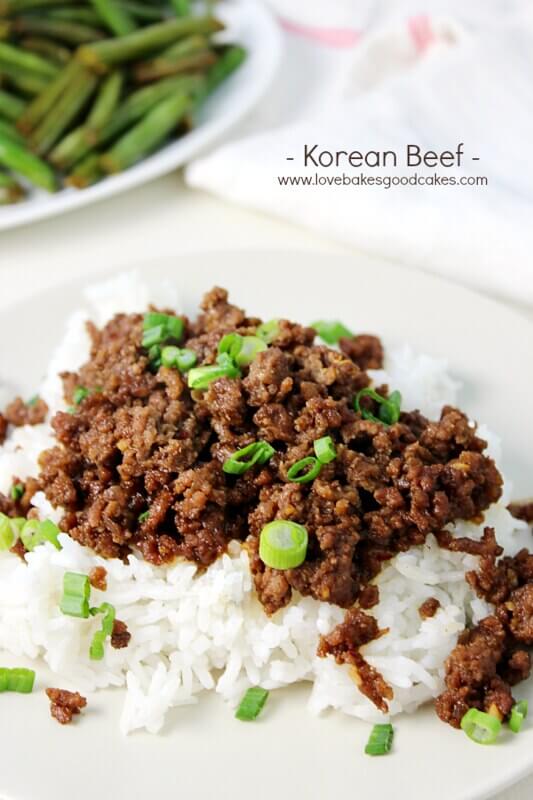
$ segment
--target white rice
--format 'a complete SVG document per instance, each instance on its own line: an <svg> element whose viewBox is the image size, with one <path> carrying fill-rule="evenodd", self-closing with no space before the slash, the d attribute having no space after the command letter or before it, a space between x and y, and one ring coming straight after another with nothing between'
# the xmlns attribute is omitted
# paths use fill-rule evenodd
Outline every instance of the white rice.
<svg viewBox="0 0 533 800"><path fill-rule="evenodd" d="M317 640L344 617L341 609L296 595L289 606L268 619L254 593L247 557L238 544L201 575L192 564L182 562L166 568L155 568L132 554L127 562L105 561L61 534L62 551L45 544L26 556L26 564L10 553L0 553L0 648L17 656L44 660L63 686L87 693L109 686L126 686L121 728L124 733L143 728L155 733L161 729L168 708L195 702L202 691L215 690L234 706L248 687L258 685L273 689L303 680L312 682L308 708L315 714L329 707L363 719L377 721L385 719L357 689L346 668L316 656ZM411 712L443 689L443 664L468 620L479 621L491 608L476 597L464 580L464 572L477 567L477 558L440 549L431 535L425 545L396 556L377 578L381 600L373 612L388 634L366 646L364 653L370 664L379 670L395 692L389 713ZM95 605L104 600L113 604L133 635L129 646L119 651L107 646L103 662L90 661L88 654L92 635L99 625L98 619L80 620L61 615L59 606L64 571L87 572L95 565L104 565L108 573L108 591L92 590ZM406 407L418 408L435 418L444 404L457 402L459 385L448 376L446 363L404 348L390 351L385 370L373 373L377 383L386 382L403 392ZM115 311L144 310L150 301L180 308L168 285L155 295L132 273L91 289L87 294L93 320L102 325ZM8 491L14 473L22 478L35 473L38 454L53 444L50 428L48 424L16 429L0 451L0 491ZM58 372L77 368L88 356L88 339L84 327L86 312L76 312L70 319L63 342L52 359L41 392L53 412L64 406ZM488 510L484 524L495 525L499 542L511 555L521 546L528 527L509 516L503 502ZM436 597L442 606L434 617L421 621L417 608L428 597ZM40 492L34 500L42 518L60 518ZM455 529L458 535L480 536L483 527L461 522ZM483 427L481 434L490 441L491 454L499 458L499 442Z"/></svg>

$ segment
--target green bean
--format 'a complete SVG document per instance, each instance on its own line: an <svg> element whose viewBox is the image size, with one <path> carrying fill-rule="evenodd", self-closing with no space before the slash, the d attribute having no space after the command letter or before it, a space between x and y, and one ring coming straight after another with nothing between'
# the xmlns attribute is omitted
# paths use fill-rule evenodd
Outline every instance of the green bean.
<svg viewBox="0 0 533 800"><path fill-rule="evenodd" d="M17 126L23 133L28 134L39 124L66 89L67 85L74 80L75 76L82 73L83 69L82 66L73 60L62 70L54 81L49 84L41 94L32 101L18 121Z"/></svg>
<svg viewBox="0 0 533 800"><path fill-rule="evenodd" d="M207 51L194 53L177 58L169 59L156 59L151 62L145 62L134 68L133 72L135 79L138 83L147 83L162 78L186 72L191 72L197 70L202 70L214 64L218 59L212 50Z"/></svg>
<svg viewBox="0 0 533 800"><path fill-rule="evenodd" d="M30 141L33 148L39 155L46 155L54 145L61 137L92 95L97 84L97 78L86 70L82 70L80 74L77 74L67 86L59 101L53 106L33 133Z"/></svg>
<svg viewBox="0 0 533 800"><path fill-rule="evenodd" d="M13 30L18 34L23 35L28 34L43 35L53 39L75 45L91 42L104 38L105 34L102 30L78 23L63 20L34 17L16 17L12 23Z"/></svg>
<svg viewBox="0 0 533 800"><path fill-rule="evenodd" d="M71 59L71 53L69 49L58 44L48 39L36 36L34 37L29 36L20 40L20 44L25 50L39 54L44 56L59 66L66 64Z"/></svg>
<svg viewBox="0 0 533 800"><path fill-rule="evenodd" d="M0 89L0 113L9 120L16 121L26 107L26 102L19 97Z"/></svg>
<svg viewBox="0 0 533 800"><path fill-rule="evenodd" d="M191 95L183 92L179 92L164 99L154 108L130 131L115 144L113 148L101 157L100 164L106 173L114 173L122 171L131 166L158 147L171 133L192 105Z"/></svg>
<svg viewBox="0 0 533 800"><path fill-rule="evenodd" d="M131 33L137 29L137 25L134 19L127 10L116 3L115 0L90 0L94 8L105 25L112 33L119 37L124 36Z"/></svg>
<svg viewBox="0 0 533 800"><path fill-rule="evenodd" d="M6 43L0 42L0 60L5 64L9 64L24 70L30 74L34 74L46 78L52 78L56 77L58 70L56 66L40 56L26 52L22 49Z"/></svg>
<svg viewBox="0 0 533 800"><path fill-rule="evenodd" d="M222 24L212 17L191 17L182 19L170 20L149 26L122 37L82 46L79 50L77 56L83 64L97 71L104 72L111 66L140 58L158 49L163 48L182 38L195 33L213 33L223 28Z"/></svg>
<svg viewBox="0 0 533 800"><path fill-rule="evenodd" d="M23 176L33 184L53 193L57 187L56 179L53 171L48 164L36 156L28 149L5 135L0 133L0 164L12 171Z"/></svg>

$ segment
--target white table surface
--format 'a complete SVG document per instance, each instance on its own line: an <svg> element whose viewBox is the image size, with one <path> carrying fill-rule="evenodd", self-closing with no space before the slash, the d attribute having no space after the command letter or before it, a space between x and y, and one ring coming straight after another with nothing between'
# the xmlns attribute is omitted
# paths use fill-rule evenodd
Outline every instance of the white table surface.
<svg viewBox="0 0 533 800"><path fill-rule="evenodd" d="M174 174L131 192L64 216L0 234L0 309L37 291L60 283L68 278L91 277L110 268L126 268L141 261L171 255L187 269L187 254L196 251L244 250L248 249L307 250L328 253L346 253L350 250L300 228L228 205L205 194L185 189L180 175ZM496 796L494 800L530 800L533 796L533 777ZM219 282L224 284L224 274Z"/></svg>

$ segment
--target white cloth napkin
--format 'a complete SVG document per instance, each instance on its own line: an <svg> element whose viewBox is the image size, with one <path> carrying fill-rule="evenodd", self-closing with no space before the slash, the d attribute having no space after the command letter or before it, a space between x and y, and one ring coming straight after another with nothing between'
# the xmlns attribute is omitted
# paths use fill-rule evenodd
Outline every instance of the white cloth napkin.
<svg viewBox="0 0 533 800"><path fill-rule="evenodd" d="M337 8L336 27L326 27L317 7L327 5L291 0L269 0L285 10L287 49L278 79L263 103L227 144L188 166L185 178L191 186L208 190L236 203L288 219L373 254L409 263L517 302L533 306L533 80L533 12L530 4L517 0L435 0L431 3L333 0L331 9ZM488 186L411 186L386 188L366 186L280 186L278 175L351 175L404 175L487 176ZM396 150L401 163L395 168L304 168L302 155L305 143L329 150ZM459 168L405 168L402 164L406 145L413 143L434 151L455 150L462 141L466 156Z"/></svg>

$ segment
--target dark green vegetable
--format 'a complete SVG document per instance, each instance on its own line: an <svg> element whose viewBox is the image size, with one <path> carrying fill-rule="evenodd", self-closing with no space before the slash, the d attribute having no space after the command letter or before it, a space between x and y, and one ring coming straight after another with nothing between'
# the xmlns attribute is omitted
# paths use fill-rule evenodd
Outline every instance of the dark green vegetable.
<svg viewBox="0 0 533 800"><path fill-rule="evenodd" d="M259 687L254 687L247 690L238 707L235 713L235 717L242 721L253 721L258 717L264 706L269 695L268 691Z"/></svg>
<svg viewBox="0 0 533 800"><path fill-rule="evenodd" d="M78 23L65 20L32 16L16 17L12 24L13 31L19 35L32 35L45 36L51 39L73 45L80 45L91 42L95 42L105 37L105 33L100 29Z"/></svg>
<svg viewBox="0 0 533 800"><path fill-rule="evenodd" d="M42 94L30 103L17 122L17 126L23 133L28 134L36 127L60 98L66 89L74 80L79 75L83 73L83 68L77 62L72 61L59 73L55 80L48 84Z"/></svg>
<svg viewBox="0 0 533 800"><path fill-rule="evenodd" d="M217 58L214 52L210 50L205 50L183 55L181 57L165 58L159 58L139 64L133 70L134 79L139 83L148 83L162 78L180 74L197 70L201 70L216 63Z"/></svg>
<svg viewBox="0 0 533 800"><path fill-rule="evenodd" d="M8 64L21 69L29 73L37 75L47 79L56 77L58 73L58 67L40 56L39 56L4 42L0 42L0 61L4 64Z"/></svg>
<svg viewBox="0 0 533 800"><path fill-rule="evenodd" d="M65 65L71 58L71 53L69 49L50 40L43 37L33 36L27 36L20 40L21 47L30 52L34 52L45 57L49 60L61 67Z"/></svg>

